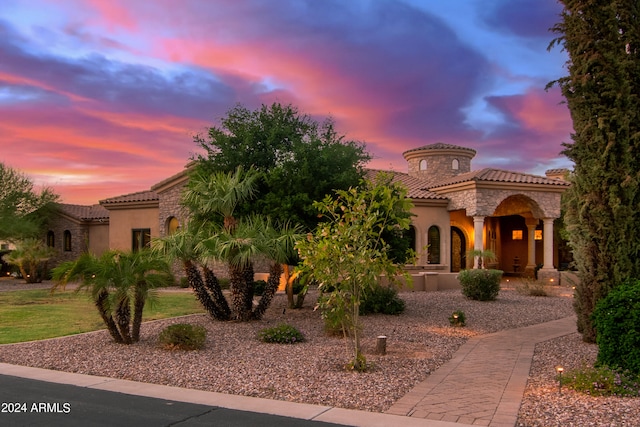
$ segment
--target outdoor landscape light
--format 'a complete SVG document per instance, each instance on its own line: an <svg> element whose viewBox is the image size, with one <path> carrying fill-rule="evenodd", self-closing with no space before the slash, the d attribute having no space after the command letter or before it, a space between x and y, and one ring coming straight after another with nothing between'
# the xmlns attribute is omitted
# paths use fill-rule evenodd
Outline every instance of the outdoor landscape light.
<svg viewBox="0 0 640 427"><path fill-rule="evenodd" d="M555 369L558 374L559 386L559 394L563 393L562 392L561 390L562 386L562 374L564 370L564 369L562 366L558 365Z"/></svg>

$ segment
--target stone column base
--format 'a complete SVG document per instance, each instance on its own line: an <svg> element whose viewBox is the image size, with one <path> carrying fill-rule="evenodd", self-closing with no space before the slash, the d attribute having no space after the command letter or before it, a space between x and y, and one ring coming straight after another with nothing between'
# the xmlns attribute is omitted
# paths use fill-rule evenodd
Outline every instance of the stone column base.
<svg viewBox="0 0 640 427"><path fill-rule="evenodd" d="M560 272L555 269L543 269L538 270L538 281L539 281L545 284L556 285L560 285Z"/></svg>

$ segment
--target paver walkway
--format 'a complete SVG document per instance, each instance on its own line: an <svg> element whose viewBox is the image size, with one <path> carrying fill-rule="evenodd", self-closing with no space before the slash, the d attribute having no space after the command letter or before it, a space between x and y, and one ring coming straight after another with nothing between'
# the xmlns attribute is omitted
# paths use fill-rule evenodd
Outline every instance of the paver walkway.
<svg viewBox="0 0 640 427"><path fill-rule="evenodd" d="M576 320L573 316L541 324L484 335L472 338L455 353L453 358L394 404L386 413L390 414L465 424L498 427L515 426L519 409L531 366L535 344L572 333L576 331Z"/></svg>

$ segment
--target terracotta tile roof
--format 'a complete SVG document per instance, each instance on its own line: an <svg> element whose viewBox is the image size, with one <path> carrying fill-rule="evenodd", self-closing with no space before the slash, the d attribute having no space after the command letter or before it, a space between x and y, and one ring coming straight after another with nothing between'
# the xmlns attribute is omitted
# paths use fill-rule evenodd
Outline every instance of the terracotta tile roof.
<svg viewBox="0 0 640 427"><path fill-rule="evenodd" d="M489 168L485 168L479 170L473 171L440 181L431 185L431 189L459 183L475 181L515 183L540 184L559 186L569 186L570 184L564 181L536 175Z"/></svg>
<svg viewBox="0 0 640 427"><path fill-rule="evenodd" d="M411 176L405 173L383 170L367 169L366 178L371 180L374 179L377 174L381 172L392 174L393 178L393 182L399 182L405 185L408 190L408 197L412 199L423 199L446 200L448 199L428 190L427 185L425 181Z"/></svg>
<svg viewBox="0 0 640 427"><path fill-rule="evenodd" d="M158 201L159 199L158 195L153 191L147 190L115 197L107 199L101 200L100 203L102 206L106 205L123 203L132 202L141 202Z"/></svg>
<svg viewBox="0 0 640 427"><path fill-rule="evenodd" d="M403 152L403 156L408 153L417 151L432 150L457 150L466 151L470 153L476 154L476 150L466 147L459 146L451 144L439 143L433 143L435 144L430 144L420 147L408 150Z"/></svg>
<svg viewBox="0 0 640 427"><path fill-rule="evenodd" d="M84 205L64 204L57 204L58 208L65 214L80 220L100 220L109 219L109 211L101 205L97 204L89 206Z"/></svg>

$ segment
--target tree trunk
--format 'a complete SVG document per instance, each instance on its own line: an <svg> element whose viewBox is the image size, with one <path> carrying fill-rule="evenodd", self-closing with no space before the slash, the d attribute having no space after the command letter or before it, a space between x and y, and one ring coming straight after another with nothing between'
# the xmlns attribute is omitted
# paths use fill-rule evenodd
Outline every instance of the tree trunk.
<svg viewBox="0 0 640 427"><path fill-rule="evenodd" d="M124 298L119 301L116 310L116 320L118 329L122 337L124 344L132 344L132 339L130 331L131 311L130 302L129 298Z"/></svg>
<svg viewBox="0 0 640 427"><path fill-rule="evenodd" d="M253 313L253 318L257 320L261 320L266 310L269 306L278 288L282 271L282 267L280 263L275 263L270 267L270 272L264 292L259 301L258 305Z"/></svg>
<svg viewBox="0 0 640 427"><path fill-rule="evenodd" d="M231 296L233 308L233 316L234 320L247 321L251 319L251 310L247 310L247 284L245 280L244 268L230 265L229 269Z"/></svg>
<svg viewBox="0 0 640 427"><path fill-rule="evenodd" d="M115 322L112 317L109 309L107 305L108 298L109 296L107 290L101 290L95 299L95 304L110 334L116 343L123 343L123 339L119 332Z"/></svg>
<svg viewBox="0 0 640 427"><path fill-rule="evenodd" d="M194 291L196 297L206 311L216 320L229 320L218 308L205 287L202 277L196 265L189 261L185 261L184 266L188 282Z"/></svg>
<svg viewBox="0 0 640 427"><path fill-rule="evenodd" d="M138 342L140 337L140 331L143 315L143 311L146 301L146 297L143 292L138 290L136 293L134 301L134 313L132 327L132 342Z"/></svg>
<svg viewBox="0 0 640 427"><path fill-rule="evenodd" d="M217 320L231 320L231 310L221 288L218 280L213 271L205 266L203 268L205 278L204 285L209 292L214 303L217 308Z"/></svg>

